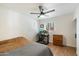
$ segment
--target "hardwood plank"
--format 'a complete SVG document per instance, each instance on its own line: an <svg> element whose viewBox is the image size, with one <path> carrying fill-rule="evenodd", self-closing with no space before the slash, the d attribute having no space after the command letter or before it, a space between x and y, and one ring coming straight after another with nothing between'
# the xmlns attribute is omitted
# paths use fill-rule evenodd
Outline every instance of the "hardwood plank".
<svg viewBox="0 0 79 59"><path fill-rule="evenodd" d="M0 53L7 52L12 50L23 46L32 42L32 41L25 39L27 38L21 37L16 37L18 38L7 39L9 40L0 41Z"/></svg>
<svg viewBox="0 0 79 59"><path fill-rule="evenodd" d="M72 47L62 46L57 46L52 44L54 43L50 43L49 45L48 43L48 46L51 50L55 57L56 56L76 56L76 49Z"/></svg>

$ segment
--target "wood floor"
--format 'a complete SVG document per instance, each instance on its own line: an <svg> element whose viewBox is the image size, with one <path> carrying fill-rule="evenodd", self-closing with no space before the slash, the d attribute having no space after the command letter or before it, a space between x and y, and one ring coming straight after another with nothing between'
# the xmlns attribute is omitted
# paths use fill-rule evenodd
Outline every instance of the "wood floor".
<svg viewBox="0 0 79 59"><path fill-rule="evenodd" d="M26 45L27 44L33 43L32 42L32 41L25 39L27 38L21 37L17 37L15 38L9 39L2 41L0 41L0 53L2 53L14 50L15 49Z"/></svg>
<svg viewBox="0 0 79 59"><path fill-rule="evenodd" d="M68 47L56 46L51 43L49 44L48 45L48 46L51 50L54 56L76 56L76 49L72 47Z"/></svg>
<svg viewBox="0 0 79 59"><path fill-rule="evenodd" d="M33 43L31 41L27 40L25 39L27 38L19 37L18 38L14 38L10 40L0 41L0 52L4 52L9 51L18 47L23 46L26 44L28 44ZM66 47L56 46L51 43L49 44L48 45L48 46L51 50L54 56L76 56L76 49L71 47Z"/></svg>

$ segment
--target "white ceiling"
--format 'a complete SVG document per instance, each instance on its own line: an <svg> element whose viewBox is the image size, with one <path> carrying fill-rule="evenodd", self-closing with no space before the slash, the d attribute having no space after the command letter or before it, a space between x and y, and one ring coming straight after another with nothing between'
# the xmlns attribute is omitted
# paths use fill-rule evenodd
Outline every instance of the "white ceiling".
<svg viewBox="0 0 79 59"><path fill-rule="evenodd" d="M53 17L63 15L65 14L74 12L76 8L79 4L75 3L52 3L54 4L50 3L52 4L49 3L48 4L44 4L45 7L49 9L55 9L55 12L49 13L49 17Z"/></svg>
<svg viewBox="0 0 79 59"><path fill-rule="evenodd" d="M46 10L56 9L54 10L56 11L48 14L47 13L48 16L46 17L53 17L65 14L69 13L74 12L76 8L79 4L75 3L41 3L43 4L39 3L2 3L4 4L0 4L1 5L6 6L6 7L16 11L18 12L25 13L35 12L39 12L38 6L41 5L43 5Z"/></svg>

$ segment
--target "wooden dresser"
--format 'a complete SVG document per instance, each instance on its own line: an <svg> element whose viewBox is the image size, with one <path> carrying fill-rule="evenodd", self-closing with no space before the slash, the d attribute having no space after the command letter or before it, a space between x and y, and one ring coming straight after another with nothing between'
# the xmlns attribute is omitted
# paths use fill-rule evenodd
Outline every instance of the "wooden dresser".
<svg viewBox="0 0 79 59"><path fill-rule="evenodd" d="M53 43L54 45L63 46L63 35L53 35Z"/></svg>

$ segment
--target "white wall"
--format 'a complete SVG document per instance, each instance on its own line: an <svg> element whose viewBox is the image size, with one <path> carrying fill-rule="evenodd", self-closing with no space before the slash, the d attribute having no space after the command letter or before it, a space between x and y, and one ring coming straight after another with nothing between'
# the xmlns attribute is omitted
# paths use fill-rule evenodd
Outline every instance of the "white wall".
<svg viewBox="0 0 79 59"><path fill-rule="evenodd" d="M6 8L7 7L0 6L0 40L3 40L12 38L20 36L23 36L32 40L36 38L35 37L38 31L37 23L36 20L33 20L35 19L28 14L24 14L16 12Z"/></svg>
<svg viewBox="0 0 79 59"><path fill-rule="evenodd" d="M53 32L52 37L54 33L55 34L59 34L64 36L63 44L69 46L75 47L75 43L76 45L75 40L75 35L74 30L73 23L72 19L73 21L73 13L69 13L69 14L64 15L52 18L48 19L44 19L43 21L43 19L38 22L40 23L44 23L44 24L49 22L53 22L54 20L54 31L51 32Z"/></svg>
<svg viewBox="0 0 79 59"><path fill-rule="evenodd" d="M36 19L31 17L31 15L27 14L28 15L24 14L26 15L21 15L20 20L19 18L20 22L21 32L20 34L23 36L33 40L36 40L36 36L38 32L38 25Z"/></svg>

